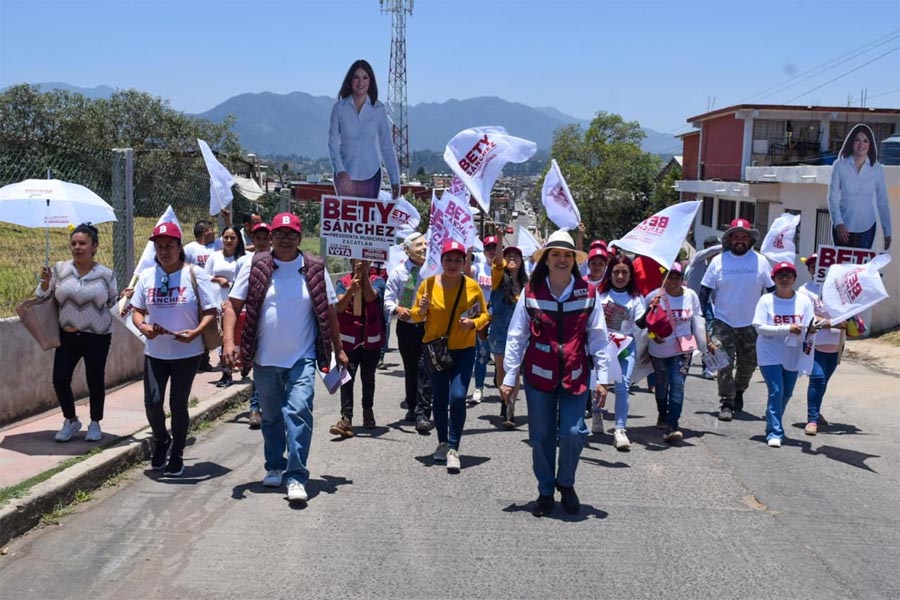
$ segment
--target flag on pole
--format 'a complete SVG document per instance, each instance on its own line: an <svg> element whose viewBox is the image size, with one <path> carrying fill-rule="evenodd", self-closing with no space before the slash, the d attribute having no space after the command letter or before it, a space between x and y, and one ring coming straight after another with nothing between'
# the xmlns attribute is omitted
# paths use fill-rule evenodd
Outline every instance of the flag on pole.
<svg viewBox="0 0 900 600"><path fill-rule="evenodd" d="M218 215L222 208L227 208L233 199L232 187L236 182L231 174L216 158L206 142L198 138L197 140L206 166L210 177L210 204L209 215Z"/></svg>
<svg viewBox="0 0 900 600"><path fill-rule="evenodd" d="M516 245L522 252L523 257L527 258L533 255L542 246L529 231L523 226L519 224L516 241Z"/></svg>
<svg viewBox="0 0 900 600"><path fill-rule="evenodd" d="M830 266L821 289L821 299L833 323L838 323L850 319L888 297L879 271L891 261L889 254L880 254L864 265L848 264L834 264Z"/></svg>
<svg viewBox="0 0 900 600"><path fill-rule="evenodd" d="M701 201L690 201L672 205L646 219L619 240L614 240L608 245L614 245L621 249L651 258L664 267L670 267L677 257L682 245L692 224Z"/></svg>
<svg viewBox="0 0 900 600"><path fill-rule="evenodd" d="M485 214L490 214L490 192L502 169L508 162L519 163L525 162L535 154L537 146L534 142L508 135L504 128L489 126L466 129L455 135L447 144L444 155L444 160L463 183L475 199Z"/></svg>
<svg viewBox="0 0 900 600"><path fill-rule="evenodd" d="M134 271L134 277L137 277L142 271L148 267L154 266L155 262L155 249L153 241L148 241L138 261ZM162 215L157 221L155 225L157 226L163 223L174 223L183 231L178 219L171 205L169 205Z"/></svg>
<svg viewBox="0 0 900 600"><path fill-rule="evenodd" d="M379 200L395 203L389 214L387 224L395 227L397 237L405 237L415 231L420 223L421 217L418 211L414 205L401 196L394 201L389 191L379 191Z"/></svg>
<svg viewBox="0 0 900 600"><path fill-rule="evenodd" d="M580 212L555 159L552 159L550 169L545 177L542 192L542 203L550 220L560 228L569 230L576 229L581 222Z"/></svg>
<svg viewBox="0 0 900 600"><path fill-rule="evenodd" d="M796 250L794 242L795 233L800 221L800 214L783 213L773 222L761 245L760 252L775 264L782 262L796 263Z"/></svg>

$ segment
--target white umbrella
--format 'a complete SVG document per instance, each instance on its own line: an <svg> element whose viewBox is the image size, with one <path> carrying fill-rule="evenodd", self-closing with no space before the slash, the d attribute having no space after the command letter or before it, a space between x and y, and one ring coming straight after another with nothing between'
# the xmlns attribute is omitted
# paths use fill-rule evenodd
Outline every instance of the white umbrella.
<svg viewBox="0 0 900 600"><path fill-rule="evenodd" d="M30 179L0 188L0 221L6 222L32 228L45 228L45 264L49 264L49 227L60 227L87 222L94 224L117 220L113 208L94 192L83 186L55 179Z"/></svg>

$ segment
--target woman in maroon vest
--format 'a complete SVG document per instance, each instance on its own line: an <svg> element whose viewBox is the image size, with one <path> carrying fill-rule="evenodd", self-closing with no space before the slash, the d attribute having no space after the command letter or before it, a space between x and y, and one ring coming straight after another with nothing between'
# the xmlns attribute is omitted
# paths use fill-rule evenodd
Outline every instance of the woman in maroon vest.
<svg viewBox="0 0 900 600"><path fill-rule="evenodd" d="M547 516L555 506L554 488L560 491L565 512L577 514L581 505L574 489L575 471L588 433L583 414L589 391L588 380L591 369L596 368L598 382L593 392L599 402L605 402L607 373L607 334L604 315L594 288L579 275L578 264L586 259L585 253L577 250L571 237L566 231L556 231L534 256L537 263L529 283L519 298L509 327L504 362L506 372L500 392L506 401L511 396L519 369L523 367L524 388L528 407L529 437L532 449L533 469L538 482L539 496L532 511L535 516ZM559 448L558 469L556 465L557 441Z"/></svg>
<svg viewBox="0 0 900 600"><path fill-rule="evenodd" d="M352 425L356 370L361 369L363 419L363 427L370 430L376 426L373 408L376 368L384 342L385 323L376 285L380 284L383 295L384 281L377 273L370 274L370 264L366 261L352 259L353 271L340 279L335 287L338 299L336 306L343 348L349 359L348 369L351 379L341 387L341 419L329 429L332 434L347 438L354 436Z"/></svg>

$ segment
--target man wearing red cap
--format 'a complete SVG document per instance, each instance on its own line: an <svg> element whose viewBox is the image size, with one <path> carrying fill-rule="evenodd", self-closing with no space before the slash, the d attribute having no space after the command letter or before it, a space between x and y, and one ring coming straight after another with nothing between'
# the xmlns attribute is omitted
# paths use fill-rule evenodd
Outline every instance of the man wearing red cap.
<svg viewBox="0 0 900 600"><path fill-rule="evenodd" d="M237 360L238 353L234 343L234 332L237 316L246 303L247 317L241 340L240 354L245 364L252 362L261 405L266 475L262 485L279 488L284 477L286 481L289 501L307 501L308 495L305 487L309 478L307 463L312 435L316 367L324 371L329 370L333 352L339 364L346 366L349 361L342 347L335 305L338 301L323 259L300 252L301 226L299 218L289 213L279 213L272 221L273 251L255 253L249 269L243 269L236 280L224 310L223 360L232 366Z"/></svg>
<svg viewBox="0 0 900 600"><path fill-rule="evenodd" d="M713 258L701 283L700 300L706 322L708 342L717 339L728 356L731 364L717 372L718 390L721 404L718 419L729 422L733 417L733 412L743 410L743 395L757 366L756 349L756 331L752 325L757 301L764 290L769 291L774 290L774 283L769 273L768 263L765 257L752 250L760 235L747 220L738 218L732 221L730 227L722 237L723 253ZM709 300L714 293L715 305Z"/></svg>

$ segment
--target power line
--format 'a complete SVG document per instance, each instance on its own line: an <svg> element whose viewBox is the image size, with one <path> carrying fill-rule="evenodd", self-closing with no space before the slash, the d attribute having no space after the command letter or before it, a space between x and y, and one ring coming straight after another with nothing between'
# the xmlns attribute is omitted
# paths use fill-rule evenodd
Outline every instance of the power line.
<svg viewBox="0 0 900 600"><path fill-rule="evenodd" d="M900 47L896 47L852 69L841 74L834 78L784 102L786 105L802 97L852 73L859 70L864 67L877 61L896 51L900 50Z"/></svg>

